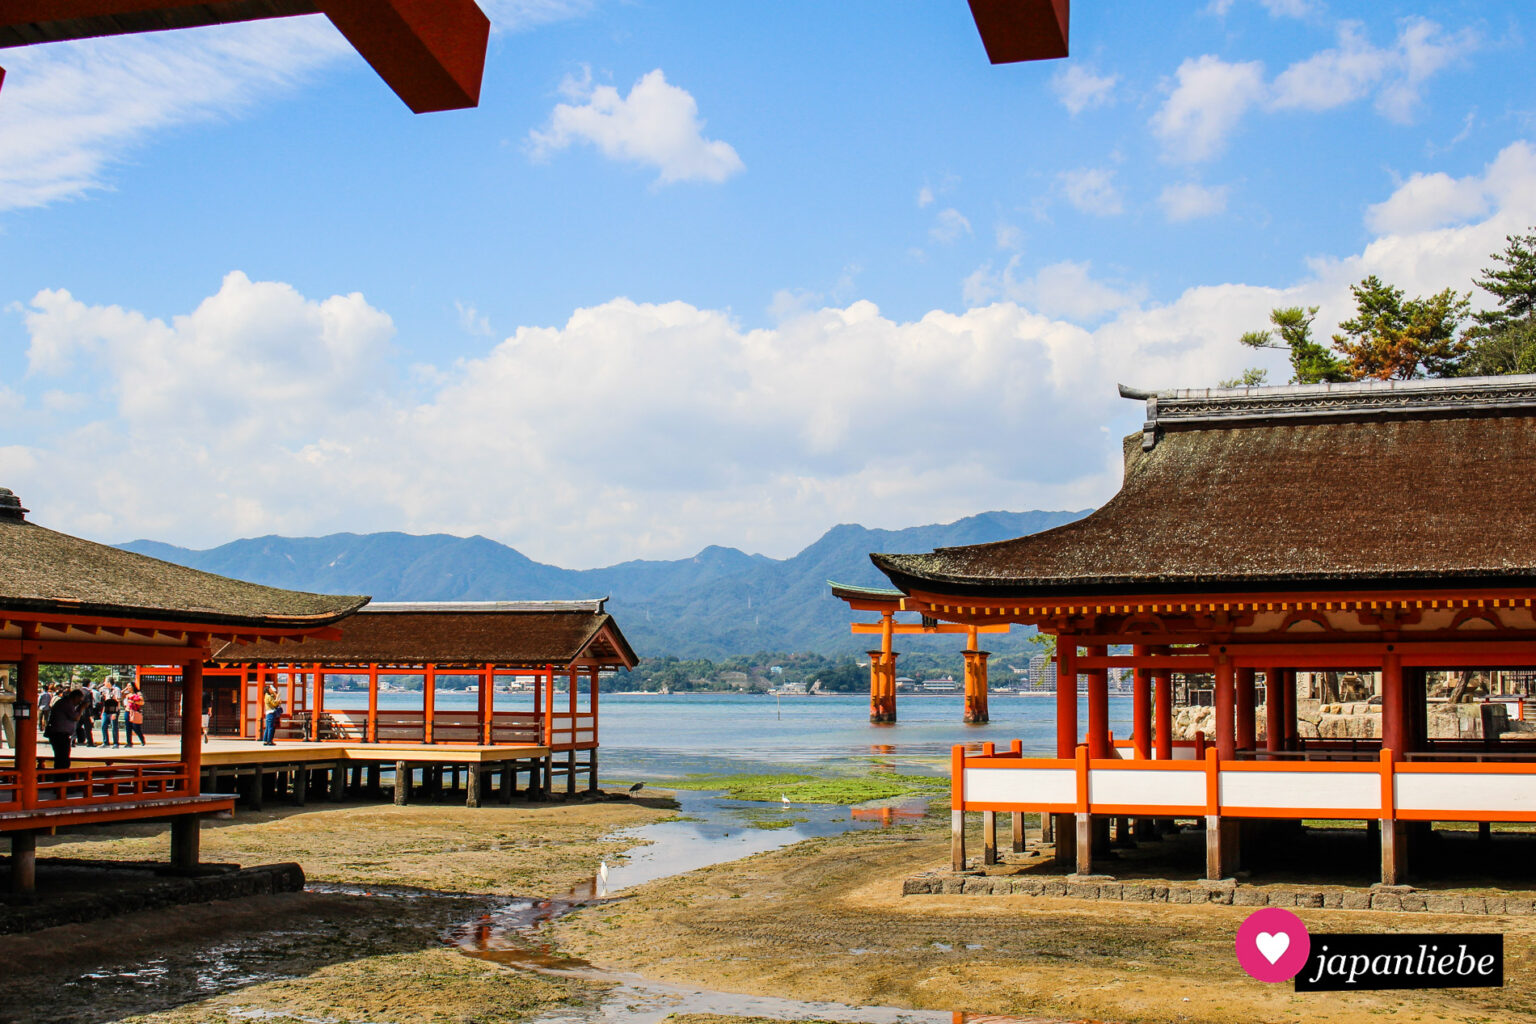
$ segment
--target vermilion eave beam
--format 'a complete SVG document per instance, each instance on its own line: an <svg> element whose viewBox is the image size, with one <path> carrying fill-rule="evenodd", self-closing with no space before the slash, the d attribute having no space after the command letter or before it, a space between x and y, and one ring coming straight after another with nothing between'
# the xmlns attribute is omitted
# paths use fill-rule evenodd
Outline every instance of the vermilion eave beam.
<svg viewBox="0 0 1536 1024"><path fill-rule="evenodd" d="M971 10L991 63L997 64L1067 57L1068 53L1069 0L969 0Z"/></svg>
<svg viewBox="0 0 1536 1024"><path fill-rule="evenodd" d="M472 107L478 103L490 23L473 0L189 0L8 0L0 6L0 47L136 32L173 29L323 12L414 112L425 112Z"/></svg>

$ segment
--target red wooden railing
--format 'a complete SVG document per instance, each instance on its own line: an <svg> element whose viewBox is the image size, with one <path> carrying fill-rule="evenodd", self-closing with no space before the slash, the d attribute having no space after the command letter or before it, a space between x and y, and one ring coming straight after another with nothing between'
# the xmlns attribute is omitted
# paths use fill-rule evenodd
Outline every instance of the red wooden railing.
<svg viewBox="0 0 1536 1024"><path fill-rule="evenodd" d="M492 714L491 743L498 744L543 745L544 714L530 711L497 711ZM551 717L551 745L555 750L588 749L597 746L597 715L591 712L555 711ZM426 720L423 710L379 709L376 718L376 739L380 743L397 742L420 743L424 741ZM438 711L433 714L433 742L477 744L483 742L478 711ZM333 709L322 713L319 734L321 739L363 742L367 740L368 715L365 709ZM276 735L280 739L298 740L308 737L307 718L297 721L290 717Z"/></svg>
<svg viewBox="0 0 1536 1024"><path fill-rule="evenodd" d="M188 788L187 765L181 762L148 762L127 764L78 764L66 769L38 768L36 809L91 806L126 802L185 793ZM0 770L0 811L23 810L18 772L14 769Z"/></svg>

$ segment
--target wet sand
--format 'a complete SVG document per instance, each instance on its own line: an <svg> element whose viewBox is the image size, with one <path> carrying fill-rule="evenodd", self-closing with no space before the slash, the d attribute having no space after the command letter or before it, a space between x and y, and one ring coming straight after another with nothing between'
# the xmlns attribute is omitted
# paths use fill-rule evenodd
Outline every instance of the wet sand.
<svg viewBox="0 0 1536 1024"><path fill-rule="evenodd" d="M599 858L620 859L634 841L606 839L614 830L671 816L667 801L539 804L471 809L460 806L327 805L250 813L204 826L204 860L253 864L297 859L318 890L182 907L0 938L0 1021L18 1024L82 1024L111 1021L364 1021L409 1024L432 1021L517 1021L554 1006L590 1000L597 985L528 975L463 956L443 946L444 932L489 910L509 893L560 894L590 880ZM165 859L169 840L165 825L138 825L40 840L39 855L125 860Z"/></svg>
<svg viewBox="0 0 1536 1024"><path fill-rule="evenodd" d="M1536 982L1528 968L1536 954L1536 920L1526 917L1499 918L1296 910L1314 931L1504 931L1506 988L1298 995L1287 985L1262 985L1239 970L1231 945L1247 908L1099 903L1031 897L901 896L901 880L917 871L943 868L949 859L947 828L930 823L819 840L641 887L619 904L582 909L555 924L561 949L595 963L660 979L755 994L975 1013L1156 1022L1309 1021L1528 1021L1536 1017Z"/></svg>

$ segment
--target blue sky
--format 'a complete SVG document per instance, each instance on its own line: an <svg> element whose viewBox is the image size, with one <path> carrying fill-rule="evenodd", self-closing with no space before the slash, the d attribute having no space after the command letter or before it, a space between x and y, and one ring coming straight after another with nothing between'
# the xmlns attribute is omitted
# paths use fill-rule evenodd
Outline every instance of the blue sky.
<svg viewBox="0 0 1536 1024"><path fill-rule="evenodd" d="M1529 46L1536 10L1525 5L1238 0L1074 5L1070 59L990 67L964 3L700 4L484 0L495 27L478 109L415 117L320 17L6 51L0 105L0 414L0 475L49 525L113 542L143 536L201 547L246 535L388 529L484 534L570 567L688 554L715 542L786 556L838 521L897 528L996 508L1079 507L1104 501L1118 485L1119 441L1140 416L1113 385L1208 386L1255 360L1233 340L1277 304L1321 304L1320 326L1347 316L1347 284L1373 271L1414 293L1464 287L1505 235L1536 224L1536 97Z"/></svg>

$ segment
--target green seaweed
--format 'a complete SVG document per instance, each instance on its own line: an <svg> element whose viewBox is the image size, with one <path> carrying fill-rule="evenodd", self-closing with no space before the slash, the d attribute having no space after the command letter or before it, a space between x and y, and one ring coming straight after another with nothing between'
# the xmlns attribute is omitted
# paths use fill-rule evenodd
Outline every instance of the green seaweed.
<svg viewBox="0 0 1536 1024"><path fill-rule="evenodd" d="M912 795L933 795L948 790L948 779L877 771L858 776L829 774L817 775L790 773L746 775L693 775L665 783L669 788L693 790L722 790L732 799L748 801L779 802L786 796L792 804L811 803L848 805Z"/></svg>

